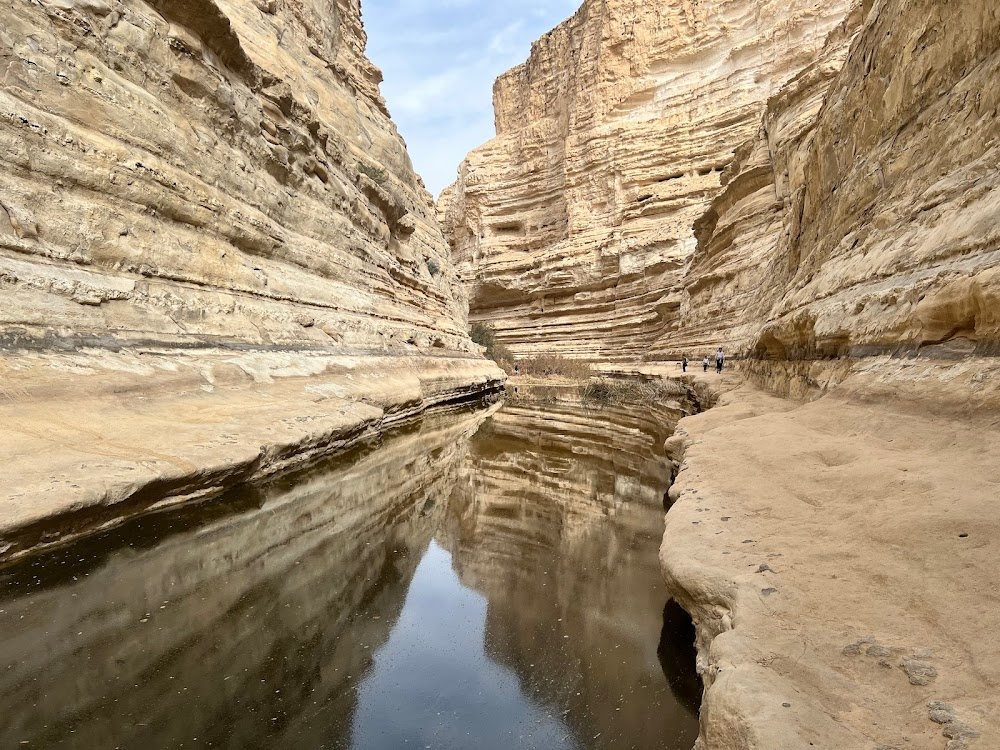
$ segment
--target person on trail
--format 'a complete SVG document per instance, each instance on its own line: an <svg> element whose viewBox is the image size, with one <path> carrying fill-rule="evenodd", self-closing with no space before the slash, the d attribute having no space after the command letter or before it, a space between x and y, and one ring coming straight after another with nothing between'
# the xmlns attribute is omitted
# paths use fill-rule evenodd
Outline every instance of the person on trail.
<svg viewBox="0 0 1000 750"><path fill-rule="evenodd" d="M709 357L706 355L703 360L703 369L706 374L709 367Z"/></svg>
<svg viewBox="0 0 1000 750"><path fill-rule="evenodd" d="M686 373L687 369L689 361L686 355L683 355L682 362L682 371Z"/></svg>
<svg viewBox="0 0 1000 750"><path fill-rule="evenodd" d="M721 374L723 368L725 357L722 347L719 347L715 355L716 367L717 373Z"/></svg>

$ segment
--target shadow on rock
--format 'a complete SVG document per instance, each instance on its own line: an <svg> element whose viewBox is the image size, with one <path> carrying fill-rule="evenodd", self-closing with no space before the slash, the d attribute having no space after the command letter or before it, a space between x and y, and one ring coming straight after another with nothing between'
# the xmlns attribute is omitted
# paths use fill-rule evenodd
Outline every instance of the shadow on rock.
<svg viewBox="0 0 1000 750"><path fill-rule="evenodd" d="M672 598L664 607L662 631L657 651L660 663L670 689L680 705L696 716L699 714L703 689L702 681L696 670L696 631L691 616Z"/></svg>

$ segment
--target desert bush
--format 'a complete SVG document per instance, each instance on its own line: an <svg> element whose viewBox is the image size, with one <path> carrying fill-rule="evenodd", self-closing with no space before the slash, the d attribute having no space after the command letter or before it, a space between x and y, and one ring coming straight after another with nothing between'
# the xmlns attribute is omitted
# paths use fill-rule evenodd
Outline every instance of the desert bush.
<svg viewBox="0 0 1000 750"><path fill-rule="evenodd" d="M470 336L473 342L485 347L487 357L498 363L509 375L513 370L512 358L506 347L496 339L496 333L495 328L491 323L475 322L471 325Z"/></svg>
<svg viewBox="0 0 1000 750"><path fill-rule="evenodd" d="M429 272L432 277L436 277L440 272L440 267L436 260L432 258L428 258L426 261L426 266Z"/></svg>
<svg viewBox="0 0 1000 750"><path fill-rule="evenodd" d="M608 405L628 403L655 403L678 398L686 394L685 387L677 381L668 379L642 380L631 378L612 379L601 378L591 380L581 390L581 398L586 403L597 405Z"/></svg>

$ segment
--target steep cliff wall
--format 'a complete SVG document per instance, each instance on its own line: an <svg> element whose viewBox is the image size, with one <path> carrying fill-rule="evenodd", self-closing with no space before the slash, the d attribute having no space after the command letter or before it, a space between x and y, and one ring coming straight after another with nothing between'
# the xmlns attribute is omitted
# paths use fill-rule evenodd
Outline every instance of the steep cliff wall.
<svg viewBox="0 0 1000 750"><path fill-rule="evenodd" d="M1000 20L995 9L977 3L875 3L843 69L830 77L827 59L841 55L836 37L822 59L770 100L761 131L742 147L729 184L697 226L699 243L686 279L682 304L683 330L666 338L671 352L723 343L752 359L749 367L764 375L783 367L788 373L771 382L816 384L818 375L809 371L813 361L893 354L952 361L966 355L993 355L997 350L1000 301L997 213L998 101L993 84L1000 68Z"/></svg>
<svg viewBox="0 0 1000 750"><path fill-rule="evenodd" d="M832 34L817 58L768 100L758 131L736 150L735 158L723 175L723 189L693 225L697 245L679 284L679 326L666 332L657 344L660 356L677 358L685 353L695 356L711 352L719 345L732 354L745 352L747 341L759 332L761 318L765 313L763 295L775 293L771 262L786 231L790 163L797 148L809 137L830 84L843 65L851 42L861 25L863 8L857 7Z"/></svg>
<svg viewBox="0 0 1000 750"><path fill-rule="evenodd" d="M0 47L5 52L0 100L0 252L4 297L0 333L13 347L80 341L102 345L150 341L195 345L213 343L342 345L368 349L388 345L466 349L463 306L430 205L378 93L379 72L363 57L364 39L357 1L281 0L261 4L207 0L113 3L108 0L45 0L4 10Z"/></svg>
<svg viewBox="0 0 1000 750"><path fill-rule="evenodd" d="M470 154L459 170L458 181L439 200L439 212L461 274L471 293L471 317L495 323L501 340L517 354L551 352L597 359L636 359L650 351L664 332L680 326L678 283L696 242L691 227L722 189L721 177L738 147L757 130L766 99L815 60L827 37L843 20L853 3L755 0L711 2L642 3L631 0L587 0L575 15L536 43L528 62L498 79L494 93L498 137Z"/></svg>
<svg viewBox="0 0 1000 750"><path fill-rule="evenodd" d="M100 508L143 493L147 505L163 493L198 493L227 475L255 475L286 463L304 442L310 454L426 407L496 385L498 370L478 357L466 333L466 304L433 214L432 200L415 173L378 91L380 73L364 56L365 39L358 0L41 0L0 9L0 370L3 392L0 443L13 511L4 513L2 533L60 510Z"/></svg>

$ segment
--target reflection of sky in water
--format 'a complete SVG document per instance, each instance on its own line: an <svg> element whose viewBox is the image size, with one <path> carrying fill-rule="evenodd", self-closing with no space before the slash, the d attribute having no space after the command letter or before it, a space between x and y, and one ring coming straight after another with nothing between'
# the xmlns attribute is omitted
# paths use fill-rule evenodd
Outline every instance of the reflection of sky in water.
<svg viewBox="0 0 1000 750"><path fill-rule="evenodd" d="M372 669L358 690L358 706L353 723L353 747L362 750L388 750L407 746L423 748L575 748L569 729L559 719L529 700L522 692L515 674L490 659L484 651L487 599L462 585L451 566L451 556L433 540L414 575L401 615L386 644L376 653Z"/></svg>

